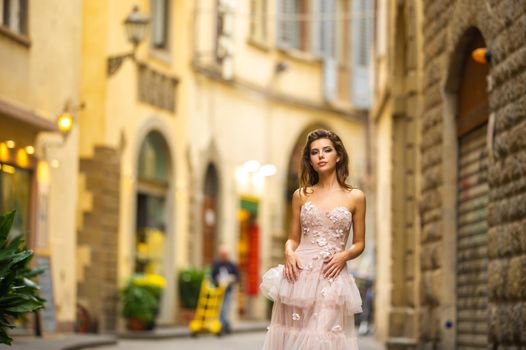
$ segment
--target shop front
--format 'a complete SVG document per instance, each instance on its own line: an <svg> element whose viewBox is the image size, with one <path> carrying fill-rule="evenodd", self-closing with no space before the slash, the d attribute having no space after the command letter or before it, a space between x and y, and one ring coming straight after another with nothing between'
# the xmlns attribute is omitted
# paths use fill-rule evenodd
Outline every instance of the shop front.
<svg viewBox="0 0 526 350"><path fill-rule="evenodd" d="M58 131L55 124L25 109L11 104L0 99L0 213L5 213L15 210L16 214L10 234L11 238L22 235L29 248L35 251L36 258L32 262L38 262L41 257L49 259L50 255L47 236L49 171L48 164L45 159L39 159L36 154L38 133L44 131ZM37 322L31 314L24 319L18 321L17 333L35 333L42 325ZM49 310L49 303L46 311L51 311L51 318L45 326L53 332L56 327L56 321L54 315L54 310ZM53 295L52 290L45 289L41 291L45 296Z"/></svg>

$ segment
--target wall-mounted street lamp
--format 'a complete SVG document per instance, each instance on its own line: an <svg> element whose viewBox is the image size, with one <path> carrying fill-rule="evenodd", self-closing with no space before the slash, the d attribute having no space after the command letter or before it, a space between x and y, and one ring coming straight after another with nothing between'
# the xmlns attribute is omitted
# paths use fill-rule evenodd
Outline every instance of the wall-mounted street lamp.
<svg viewBox="0 0 526 350"><path fill-rule="evenodd" d="M492 52L487 48L479 48L472 51L472 58L477 62L482 64L486 64L491 63L492 57Z"/></svg>
<svg viewBox="0 0 526 350"><path fill-rule="evenodd" d="M73 116L68 112L65 112L58 116L57 121L58 128L62 135L69 135L70 132L73 126L74 122Z"/></svg>
<svg viewBox="0 0 526 350"><path fill-rule="evenodd" d="M144 39L149 19L148 17L140 13L137 5L135 5L130 13L126 18L123 23L124 24L128 40L133 46L132 52L124 54L108 57L107 72L108 76L113 75L120 67L125 59L128 58L135 60L135 53L138 46Z"/></svg>
<svg viewBox="0 0 526 350"><path fill-rule="evenodd" d="M58 115L56 119L57 126L65 141L67 139L72 129L76 122L76 119L74 115L84 108L85 106L84 102L79 103L81 104L71 106L73 105L69 99L65 104L64 108L61 114Z"/></svg>

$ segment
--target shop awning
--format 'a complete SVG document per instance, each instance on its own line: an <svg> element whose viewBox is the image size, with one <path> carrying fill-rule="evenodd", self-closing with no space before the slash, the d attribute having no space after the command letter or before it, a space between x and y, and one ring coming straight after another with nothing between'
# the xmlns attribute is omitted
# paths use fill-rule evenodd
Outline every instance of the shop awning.
<svg viewBox="0 0 526 350"><path fill-rule="evenodd" d="M13 104L4 100L0 98L0 117L3 119L11 119L16 124L24 124L28 128L32 129L36 132L41 131L58 131L58 128L55 122L45 118L30 110Z"/></svg>

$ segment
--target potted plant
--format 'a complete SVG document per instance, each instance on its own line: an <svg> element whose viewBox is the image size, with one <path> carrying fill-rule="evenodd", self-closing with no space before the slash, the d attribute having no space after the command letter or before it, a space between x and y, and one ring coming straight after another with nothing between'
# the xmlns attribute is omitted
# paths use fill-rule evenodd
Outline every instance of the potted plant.
<svg viewBox="0 0 526 350"><path fill-rule="evenodd" d="M155 326L155 320L158 314L162 291L166 283L164 277L156 274L136 274L130 278L126 286L121 292L123 305L122 312L122 316L127 319L127 328L134 331L145 330L152 330Z"/></svg>
<svg viewBox="0 0 526 350"><path fill-rule="evenodd" d="M179 322L182 325L187 325L193 319L198 300L201 284L206 272L192 267L190 267L180 271L178 278L179 300L180 301Z"/></svg>
<svg viewBox="0 0 526 350"><path fill-rule="evenodd" d="M34 311L43 308L45 300L39 296L39 286L30 279L43 272L41 269L30 269L29 264L33 255L32 251L25 248L22 236L9 238L9 234L15 214L14 210L8 214L0 216L0 344L11 344L12 340L7 333L8 329L14 328L14 320L26 313Z"/></svg>

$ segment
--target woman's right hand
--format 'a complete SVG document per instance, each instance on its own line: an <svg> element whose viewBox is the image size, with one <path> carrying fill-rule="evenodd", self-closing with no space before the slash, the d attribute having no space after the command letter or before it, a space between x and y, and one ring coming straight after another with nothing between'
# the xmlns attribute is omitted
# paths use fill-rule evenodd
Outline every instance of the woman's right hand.
<svg viewBox="0 0 526 350"><path fill-rule="evenodd" d="M294 254L286 254L284 270L284 275L287 280L291 283L294 283L298 278L301 269L303 269L303 268L299 261Z"/></svg>

